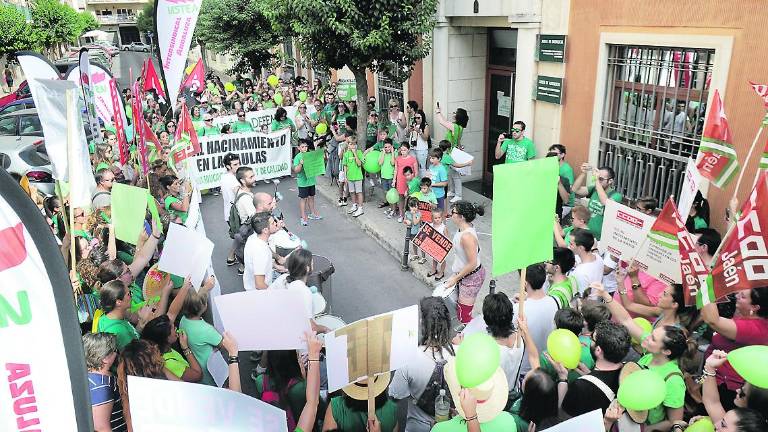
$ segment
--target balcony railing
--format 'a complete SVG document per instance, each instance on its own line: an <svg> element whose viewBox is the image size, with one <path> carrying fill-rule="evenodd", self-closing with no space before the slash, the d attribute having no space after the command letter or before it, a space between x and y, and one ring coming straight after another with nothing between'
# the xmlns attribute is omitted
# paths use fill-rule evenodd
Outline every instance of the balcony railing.
<svg viewBox="0 0 768 432"><path fill-rule="evenodd" d="M98 22L101 24L135 24L137 20L136 15L97 15L96 17Z"/></svg>

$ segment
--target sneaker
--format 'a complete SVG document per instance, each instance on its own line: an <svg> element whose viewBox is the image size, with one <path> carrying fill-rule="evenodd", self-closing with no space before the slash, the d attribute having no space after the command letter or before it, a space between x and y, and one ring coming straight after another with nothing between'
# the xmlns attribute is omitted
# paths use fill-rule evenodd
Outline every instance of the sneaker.
<svg viewBox="0 0 768 432"><path fill-rule="evenodd" d="M447 194L448 197L453 197L455 195L454 192L450 191Z"/></svg>
<svg viewBox="0 0 768 432"><path fill-rule="evenodd" d="M322 220L323 218L322 216L314 214L309 214L308 217L311 220Z"/></svg>
<svg viewBox="0 0 768 432"><path fill-rule="evenodd" d="M358 217L364 214L364 212L362 206L361 206L351 215L354 217Z"/></svg>
<svg viewBox="0 0 768 432"><path fill-rule="evenodd" d="M240 265L237 270L238 275L242 276L244 273L244 265Z"/></svg>
<svg viewBox="0 0 768 432"><path fill-rule="evenodd" d="M383 202L378 205L378 208L384 208L389 206L389 204L385 202Z"/></svg>
<svg viewBox="0 0 768 432"><path fill-rule="evenodd" d="M388 209L385 213L386 217L391 219L393 217L393 213L392 209Z"/></svg>
<svg viewBox="0 0 768 432"><path fill-rule="evenodd" d="M453 203L457 202L463 199L462 198L461 196L455 196L448 202Z"/></svg>
<svg viewBox="0 0 768 432"><path fill-rule="evenodd" d="M303 219L301 219L301 225L303 226L307 226L308 224L307 220Z"/></svg>
<svg viewBox="0 0 768 432"><path fill-rule="evenodd" d="M349 214L355 213L358 209L358 206L355 202L352 206L347 212Z"/></svg>
<svg viewBox="0 0 768 432"><path fill-rule="evenodd" d="M399 218L398 216L397 222L399 223L403 223L403 218L401 215Z"/></svg>
<svg viewBox="0 0 768 432"><path fill-rule="evenodd" d="M337 205L340 207L346 206L348 204L346 200L340 199Z"/></svg>

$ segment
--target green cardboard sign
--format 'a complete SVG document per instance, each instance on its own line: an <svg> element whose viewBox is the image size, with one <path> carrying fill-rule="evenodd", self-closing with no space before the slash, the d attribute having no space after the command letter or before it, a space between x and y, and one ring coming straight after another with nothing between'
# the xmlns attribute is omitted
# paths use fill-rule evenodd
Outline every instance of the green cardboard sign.
<svg viewBox="0 0 768 432"><path fill-rule="evenodd" d="M111 204L112 218L115 229L115 235L117 239L136 245L140 234L144 226L147 204L147 190L142 188L115 183L112 189Z"/></svg>
<svg viewBox="0 0 768 432"><path fill-rule="evenodd" d="M494 166L493 177L492 236L492 274L496 277L532 264L553 259L553 226L554 222L559 168L557 158L548 157L514 164L501 164Z"/></svg>
<svg viewBox="0 0 768 432"><path fill-rule="evenodd" d="M323 175L325 172L324 149L318 149L313 151L308 151L303 154L304 165L303 166L304 171L307 178Z"/></svg>

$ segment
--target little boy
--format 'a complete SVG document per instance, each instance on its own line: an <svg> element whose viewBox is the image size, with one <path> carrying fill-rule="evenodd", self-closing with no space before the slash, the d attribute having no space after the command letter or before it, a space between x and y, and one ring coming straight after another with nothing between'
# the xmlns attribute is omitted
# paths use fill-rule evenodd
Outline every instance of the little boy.
<svg viewBox="0 0 768 432"><path fill-rule="evenodd" d="M587 208L580 205L576 205L571 209L572 221L572 225L562 228L559 221L556 220L555 240L558 247L567 247L570 243L570 234L573 229L588 229L588 223L591 217L591 214Z"/></svg>
<svg viewBox="0 0 768 432"><path fill-rule="evenodd" d="M386 198L386 194L392 186L395 170L395 160L394 147L391 139L385 138L383 150L379 158L378 162L381 167L380 176L381 174L381 186ZM389 205L390 209L386 213L387 217L391 218L395 211L395 204L389 204L385 199L379 206L379 208L383 208Z"/></svg>
<svg viewBox="0 0 768 432"><path fill-rule="evenodd" d="M437 200L437 208L444 212L446 211L445 203L446 189L448 185L448 174L446 168L442 163L443 152L438 148L432 148L429 153L429 169L432 181L432 190Z"/></svg>
<svg viewBox="0 0 768 432"><path fill-rule="evenodd" d="M407 233L407 238L409 241L419 232L422 223L420 210L418 208L418 199L414 197L409 197L407 201L407 209L403 222L409 229ZM426 254L411 242L412 254L410 261L414 261L419 260L420 265L426 263Z"/></svg>
<svg viewBox="0 0 768 432"><path fill-rule="evenodd" d="M437 231L448 238L450 238L442 211L438 209L432 210L432 221L428 224ZM443 278L446 267L446 260L439 264L436 260L432 259L432 268L431 272L427 274L427 277L435 276L435 281L439 281Z"/></svg>
<svg viewBox="0 0 768 432"><path fill-rule="evenodd" d="M363 207L363 175L362 168L363 152L357 149L357 140L355 136L350 136L346 138L347 149L344 153L342 164L346 179L347 189L351 196L353 201L353 206L346 212L354 217L358 217L364 214Z"/></svg>
<svg viewBox="0 0 768 432"><path fill-rule="evenodd" d="M420 180L420 186L419 190L410 194L410 196L415 198L419 201L423 202L427 202L431 204L433 209L437 208L438 201L434 194L434 190L432 187L432 182L430 178L425 177ZM410 181L409 186L410 188Z"/></svg>

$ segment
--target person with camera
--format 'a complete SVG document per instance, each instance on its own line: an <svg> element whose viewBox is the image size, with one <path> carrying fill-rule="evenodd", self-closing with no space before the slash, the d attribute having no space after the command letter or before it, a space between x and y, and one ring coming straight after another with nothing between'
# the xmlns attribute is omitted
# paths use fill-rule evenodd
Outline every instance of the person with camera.
<svg viewBox="0 0 768 432"><path fill-rule="evenodd" d="M505 156L505 163L514 163L523 162L535 158L535 147L533 141L523 135L526 127L525 123L521 121L515 121L509 134L505 133L500 134L497 140L495 151L495 156L497 160Z"/></svg>

